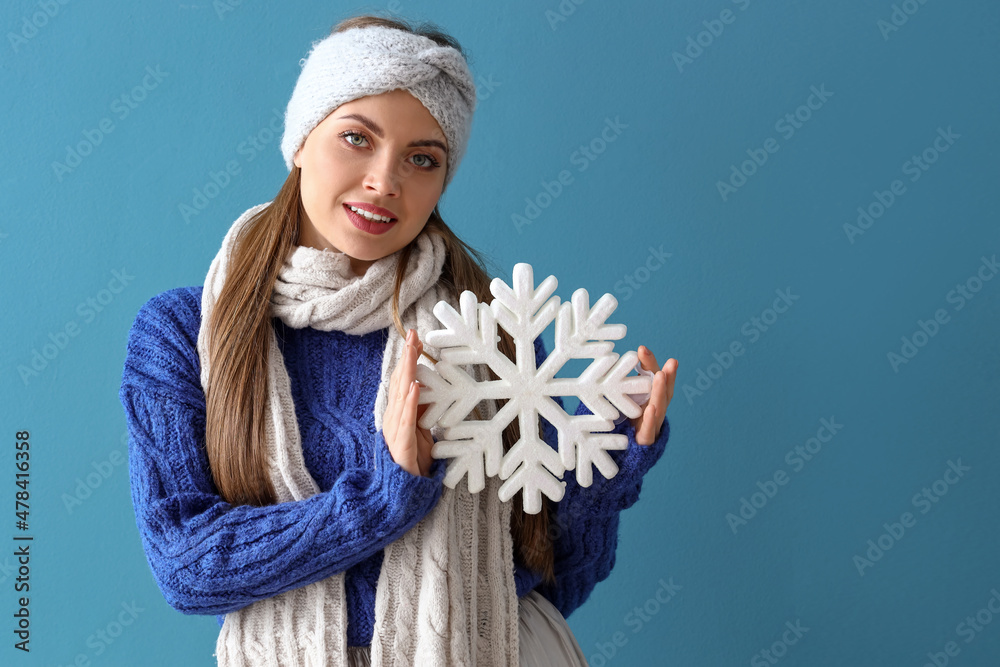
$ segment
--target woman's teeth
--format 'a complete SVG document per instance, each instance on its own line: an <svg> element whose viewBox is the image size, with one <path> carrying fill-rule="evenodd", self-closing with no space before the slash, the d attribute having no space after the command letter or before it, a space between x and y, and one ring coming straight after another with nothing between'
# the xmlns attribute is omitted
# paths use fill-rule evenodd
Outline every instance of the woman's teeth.
<svg viewBox="0 0 1000 667"><path fill-rule="evenodd" d="M348 206L351 210L361 215L370 220L380 222L387 223L392 221L392 219L387 217L376 214L371 213L365 210L361 209L352 206Z"/></svg>

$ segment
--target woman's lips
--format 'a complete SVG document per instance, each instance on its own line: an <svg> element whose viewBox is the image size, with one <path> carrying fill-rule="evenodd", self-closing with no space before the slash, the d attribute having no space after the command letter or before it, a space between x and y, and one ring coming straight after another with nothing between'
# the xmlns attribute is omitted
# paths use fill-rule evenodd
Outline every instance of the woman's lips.
<svg viewBox="0 0 1000 667"><path fill-rule="evenodd" d="M367 212L379 215L394 220L398 217L391 211L382 207L366 202L350 202L345 202L346 206L362 209Z"/></svg>
<svg viewBox="0 0 1000 667"><path fill-rule="evenodd" d="M395 226L398 221L393 221L388 223L369 220L362 215L351 210L347 203L343 207L351 223L358 229L376 235L385 233Z"/></svg>

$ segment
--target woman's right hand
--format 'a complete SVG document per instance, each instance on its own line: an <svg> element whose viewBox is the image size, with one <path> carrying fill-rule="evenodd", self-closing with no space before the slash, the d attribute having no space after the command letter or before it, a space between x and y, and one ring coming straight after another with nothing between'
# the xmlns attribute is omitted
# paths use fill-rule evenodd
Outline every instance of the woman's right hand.
<svg viewBox="0 0 1000 667"><path fill-rule="evenodd" d="M429 405L418 405L420 385L416 379L416 363L423 346L413 329L407 331L406 346L401 360L390 376L387 407L383 417L383 435L393 460L405 470L416 476L429 476L432 462L431 449L434 443L430 430L417 426L417 421Z"/></svg>

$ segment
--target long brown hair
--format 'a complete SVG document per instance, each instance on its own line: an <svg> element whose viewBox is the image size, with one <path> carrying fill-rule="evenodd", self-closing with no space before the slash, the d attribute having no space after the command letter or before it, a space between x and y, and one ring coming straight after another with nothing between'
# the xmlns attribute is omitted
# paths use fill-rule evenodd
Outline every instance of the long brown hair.
<svg viewBox="0 0 1000 667"><path fill-rule="evenodd" d="M295 165L270 205L255 214L235 241L224 285L216 302L208 329L211 364L206 401L206 449L214 483L222 497L231 504L262 506L276 504L276 495L267 471L265 433L269 338L271 331L270 300L278 273L297 240L303 213L300 194L300 169ZM436 206L421 233L435 234L444 240L447 252L440 280L457 295L466 290L474 292L482 303L491 301L490 280L484 256L457 237L442 219ZM542 576L546 583L555 583L548 500L543 496L542 510L537 514L524 513L520 493L513 497L511 528L516 560ZM352 28L379 25L426 36L443 46L451 46L466 56L455 40L428 23L415 30L401 20L363 14L343 21L334 26L333 33ZM401 249L391 306L395 329L405 338L399 307L399 293L413 243ZM519 427L516 418L503 430L504 452L519 439ZM510 334L501 328L499 348L509 359L515 360L515 346ZM500 398L498 409L507 402ZM490 369L490 378L499 379Z"/></svg>

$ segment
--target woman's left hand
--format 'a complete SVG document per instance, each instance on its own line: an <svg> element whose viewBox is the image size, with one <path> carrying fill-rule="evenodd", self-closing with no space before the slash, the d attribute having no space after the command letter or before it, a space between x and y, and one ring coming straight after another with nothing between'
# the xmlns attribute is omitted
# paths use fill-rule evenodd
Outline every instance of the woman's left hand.
<svg viewBox="0 0 1000 667"><path fill-rule="evenodd" d="M644 346L640 346L638 350L639 359L644 370L653 370L655 374L653 379L650 397L644 405L643 412L638 418L630 420L635 430L635 438L637 443L641 445L650 445L658 438L667 407L673 395L676 373L679 362L673 358L668 359L664 368L660 369L652 352Z"/></svg>

